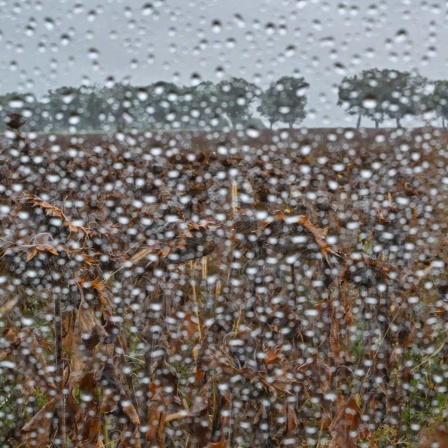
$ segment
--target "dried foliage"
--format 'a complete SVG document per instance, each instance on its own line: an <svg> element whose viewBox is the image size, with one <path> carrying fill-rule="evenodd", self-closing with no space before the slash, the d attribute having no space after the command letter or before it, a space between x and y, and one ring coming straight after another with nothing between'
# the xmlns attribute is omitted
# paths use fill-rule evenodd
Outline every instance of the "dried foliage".
<svg viewBox="0 0 448 448"><path fill-rule="evenodd" d="M116 140L96 136L33 140L21 137L5 144L0 160L0 208L0 320L2 331L0 358L1 406L0 446L154 447L325 446L335 447L384 446L446 444L446 384L448 353L445 326L448 307L446 267L446 153L441 149L447 137L424 131L414 135L388 134L389 144L372 143L373 135L308 133L264 133L257 140L242 133L125 135ZM421 428L438 423L436 430L419 433Z"/></svg>

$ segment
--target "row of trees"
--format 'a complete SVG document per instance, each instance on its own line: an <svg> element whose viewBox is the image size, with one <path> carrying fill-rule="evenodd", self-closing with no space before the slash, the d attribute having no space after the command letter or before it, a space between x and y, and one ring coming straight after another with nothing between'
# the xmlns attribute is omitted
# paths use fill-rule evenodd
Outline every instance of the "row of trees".
<svg viewBox="0 0 448 448"><path fill-rule="evenodd" d="M49 92L45 98L38 100L34 95L11 93L0 97L0 107L4 117L11 112L21 112L27 119L29 128L37 131L92 130L157 129L188 128L222 128L230 125L235 128L249 124L263 126L262 122L253 118L254 109L268 119L271 127L277 122L283 122L291 127L305 118L306 97L305 92L309 85L303 78L283 77L275 82L265 91L241 78L233 78L219 83L203 82L195 86L179 86L173 83L161 82L139 87L119 83L106 87L65 87Z"/></svg>
<svg viewBox="0 0 448 448"><path fill-rule="evenodd" d="M435 116L442 119L442 126L445 127L445 122L448 118L448 81L431 81L415 73L412 73L386 69L382 70L376 69L363 71L358 75L344 78L338 88L338 105L342 107L350 114L358 116L357 127L360 127L362 116L374 121L377 126L387 119L394 119L399 128L402 118L411 117L419 118L427 116Z"/></svg>
<svg viewBox="0 0 448 448"><path fill-rule="evenodd" d="M30 94L11 93L0 97L0 115L4 119L9 112L20 112L27 118L29 129L50 132L70 130L107 131L130 129L144 130L148 129L215 128L252 126L264 127L262 121L254 117L255 112L267 120L271 128L276 123L284 123L291 127L303 121L306 116L307 92L309 85L303 77L291 77L285 76L274 82L265 90L241 78L232 78L219 83L203 82L194 86L180 86L173 83L161 82L139 87L119 83L104 87L64 87L50 92L41 100ZM448 81L432 82L417 74L387 69L370 69L352 77L345 77L339 85L338 103L347 113L358 116L357 124L359 128L363 117L373 120L377 127L387 119L394 119L399 127L403 118L411 116L418 118L430 114L441 118L443 127L448 119Z"/></svg>

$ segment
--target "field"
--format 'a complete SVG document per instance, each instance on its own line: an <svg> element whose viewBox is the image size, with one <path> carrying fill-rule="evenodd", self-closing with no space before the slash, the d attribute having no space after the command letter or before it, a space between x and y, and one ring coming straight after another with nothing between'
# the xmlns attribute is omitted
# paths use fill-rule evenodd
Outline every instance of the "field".
<svg viewBox="0 0 448 448"><path fill-rule="evenodd" d="M5 447L243 447L312 446L339 448L448 446L448 350L446 326L448 314L447 236L448 222L448 131L422 127L417 129L320 129L272 131L196 132L54 136L9 135L0 142L0 322L0 446Z"/></svg>

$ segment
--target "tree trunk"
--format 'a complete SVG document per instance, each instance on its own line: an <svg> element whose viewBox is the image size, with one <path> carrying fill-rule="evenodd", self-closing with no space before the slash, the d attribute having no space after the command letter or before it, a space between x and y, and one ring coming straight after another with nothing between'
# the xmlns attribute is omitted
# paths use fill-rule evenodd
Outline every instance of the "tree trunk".
<svg viewBox="0 0 448 448"><path fill-rule="evenodd" d="M290 129L294 128L293 127L293 123L291 121L289 124L288 122L289 128Z"/></svg>
<svg viewBox="0 0 448 448"><path fill-rule="evenodd" d="M275 121L270 120L269 123L270 124L269 129L272 130L274 122Z"/></svg>
<svg viewBox="0 0 448 448"><path fill-rule="evenodd" d="M396 118L396 123L398 128L401 127L400 120L400 118Z"/></svg>
<svg viewBox="0 0 448 448"><path fill-rule="evenodd" d="M361 123L362 114L360 113L358 116L358 118L356 128L358 128L359 130Z"/></svg>
<svg viewBox="0 0 448 448"><path fill-rule="evenodd" d="M375 128L379 128L379 121L377 120L375 120Z"/></svg>
<svg viewBox="0 0 448 448"><path fill-rule="evenodd" d="M445 128L446 127L445 120L444 116L442 116L442 128Z"/></svg>

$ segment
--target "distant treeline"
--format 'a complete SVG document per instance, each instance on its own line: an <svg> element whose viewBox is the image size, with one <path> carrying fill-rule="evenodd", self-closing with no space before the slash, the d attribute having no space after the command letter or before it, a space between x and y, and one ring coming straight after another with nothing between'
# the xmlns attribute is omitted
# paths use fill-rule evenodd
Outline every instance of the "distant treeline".
<svg viewBox="0 0 448 448"><path fill-rule="evenodd" d="M11 112L20 112L27 121L27 129L39 132L140 130L157 129L216 129L246 127L266 127L260 117L266 120L270 127L277 123L283 123L290 127L301 123L306 116L307 92L309 85L303 77L283 76L264 90L241 78L232 78L219 83L203 82L193 86L181 86L167 82L159 82L144 86L135 86L118 83L102 86L63 87L50 91L42 98L37 98L34 94L12 92L0 97L0 131L5 129L4 119ZM347 113L358 116L356 126L360 127L362 116L371 119L378 126L387 119L394 119L400 127L400 120L409 116L420 118L437 116L441 118L443 127L448 116L448 81L430 81L420 75L396 70L370 69L352 77L345 77L339 85L338 103Z"/></svg>
<svg viewBox="0 0 448 448"><path fill-rule="evenodd" d="M0 112L5 119L10 112L19 112L26 118L28 129L40 132L55 132L76 130L95 131L116 131L134 129L140 130L151 129L221 129L227 127L251 126L260 128L265 127L261 120L253 117L254 111L257 107L260 114L268 118L271 125L280 121L292 127L296 123L302 122L306 115L305 109L306 101L305 90L308 86L303 78L283 77L274 83L265 91L241 78L233 78L219 83L203 82L194 86L180 86L173 83L159 82L144 86L135 86L118 83L109 86L73 87L63 87L50 92L43 98L39 99L33 94L10 93L0 97ZM5 128L4 118L1 124Z"/></svg>

